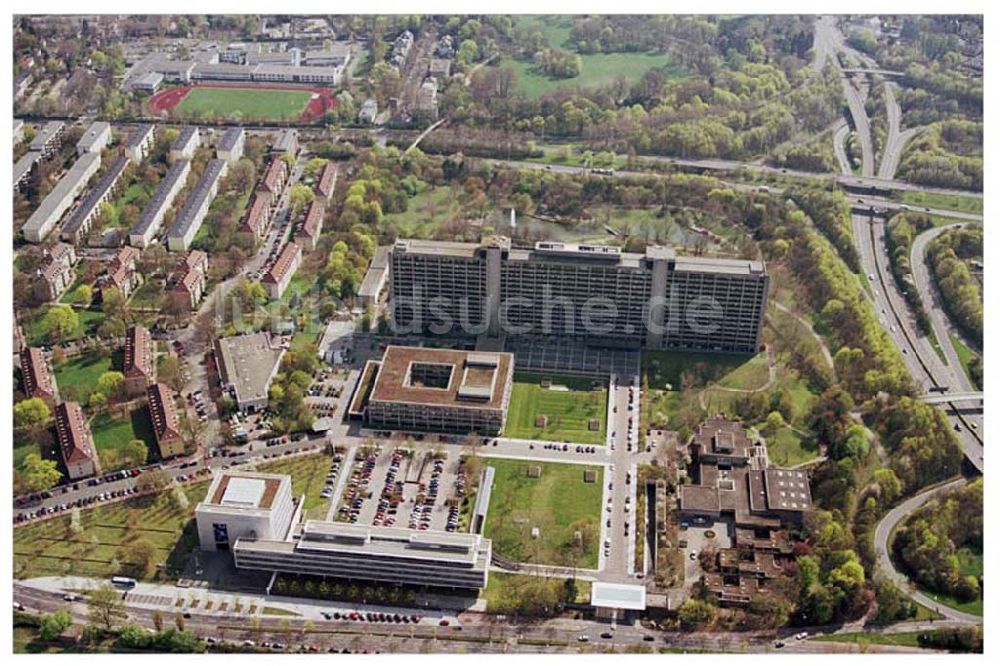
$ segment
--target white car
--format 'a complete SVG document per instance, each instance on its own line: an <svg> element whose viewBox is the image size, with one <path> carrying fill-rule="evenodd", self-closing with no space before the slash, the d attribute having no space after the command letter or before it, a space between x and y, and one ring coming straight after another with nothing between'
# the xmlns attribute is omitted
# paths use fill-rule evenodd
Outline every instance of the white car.
<svg viewBox="0 0 1000 666"><path fill-rule="evenodd" d="M796 634L795 634L794 638L799 641L804 640L809 637L809 633L804 631Z"/></svg>

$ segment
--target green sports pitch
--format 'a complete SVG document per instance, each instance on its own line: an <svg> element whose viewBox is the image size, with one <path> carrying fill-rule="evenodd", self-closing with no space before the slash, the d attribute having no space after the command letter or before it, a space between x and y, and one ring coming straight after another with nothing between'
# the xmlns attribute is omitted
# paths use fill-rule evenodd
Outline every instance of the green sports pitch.
<svg viewBox="0 0 1000 666"><path fill-rule="evenodd" d="M199 87L191 89L176 108L176 113L185 117L210 117L270 120L295 120L299 118L313 95L310 91L281 90L275 89L223 88Z"/></svg>

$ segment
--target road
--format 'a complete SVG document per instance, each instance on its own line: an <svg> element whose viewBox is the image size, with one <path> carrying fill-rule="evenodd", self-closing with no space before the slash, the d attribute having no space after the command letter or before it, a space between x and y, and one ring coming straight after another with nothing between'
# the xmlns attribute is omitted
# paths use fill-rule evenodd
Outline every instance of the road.
<svg viewBox="0 0 1000 666"><path fill-rule="evenodd" d="M846 152L846 141L850 131L850 127L845 120L833 132L834 150L837 161L841 171L845 175L853 175L853 170L849 159Z"/></svg>
<svg viewBox="0 0 1000 666"><path fill-rule="evenodd" d="M952 325L949 317L944 308L930 273L930 269L925 260L926 250L931 241L947 230L961 228L964 224L955 224L946 226L934 227L918 235L914 240L911 248L910 265L921 301L929 317L934 334L944 352L949 366L954 369L963 369L962 364L951 341L950 334L961 335ZM963 370L954 372L956 383L953 388L954 392L976 391L977 389Z"/></svg>
<svg viewBox="0 0 1000 666"><path fill-rule="evenodd" d="M475 613L462 613L456 616L433 611L419 611L424 617L422 623L406 625L315 619L312 611L307 617L255 615L251 622L245 614L212 612L183 606L190 617L184 618L184 627L201 637L215 637L238 643L248 639L258 643L279 641L288 645L287 650L297 650L299 646L312 645L324 652L341 649L395 652L635 652L639 647L662 648L680 651L741 652L851 653L860 651L860 646L844 643L785 640L785 648L774 648L772 635L734 632L700 633L667 632L639 625L619 624L615 627L602 620L558 618L538 623L520 624L512 619L498 621L493 617ZM76 624L88 624L87 609L84 603L63 601L63 588L46 581L15 581L13 596L29 612L50 613L60 609L69 610ZM127 621L150 628L157 609L146 604L138 605L129 598L137 593L131 591L125 598ZM365 605L296 600L295 607L347 608L362 612L386 609ZM927 652L911 648L871 645L869 651L894 652ZM245 606L255 602L262 609L266 598L251 594L240 594ZM159 610L167 625L172 624L174 605ZM201 597L200 592L177 591L178 598ZM442 616L449 619L450 627L437 626L433 621ZM286 604L269 596L266 603L280 608Z"/></svg>
<svg viewBox="0 0 1000 666"><path fill-rule="evenodd" d="M942 361L926 336L921 335L912 312L899 291L891 272L883 222L854 214L852 219L855 241L858 247L862 270L871 285L872 297L880 321L892 340L903 352L903 359L921 393L927 393L930 388L938 386L962 386L954 371L965 376L961 369L948 366ZM982 432L982 417L950 413L949 418L958 429L957 434L966 456L977 469L983 470L983 444L978 432Z"/></svg>
<svg viewBox="0 0 1000 666"><path fill-rule="evenodd" d="M984 621L982 617L958 611L936 601L918 590L905 575L896 569L891 557L889 540L894 530L899 523L929 501L942 494L960 487L967 482L963 477L926 490L904 501L889 511L876 526L874 537L879 570L884 574L914 601L938 612L949 620L962 623L980 624Z"/></svg>
<svg viewBox="0 0 1000 666"><path fill-rule="evenodd" d="M888 133L883 150L882 158L879 166L878 177L884 179L893 179L898 168L905 146L923 128L912 128L905 130L901 130L902 118L902 112L895 95L896 84L886 81L883 85L888 122Z"/></svg>

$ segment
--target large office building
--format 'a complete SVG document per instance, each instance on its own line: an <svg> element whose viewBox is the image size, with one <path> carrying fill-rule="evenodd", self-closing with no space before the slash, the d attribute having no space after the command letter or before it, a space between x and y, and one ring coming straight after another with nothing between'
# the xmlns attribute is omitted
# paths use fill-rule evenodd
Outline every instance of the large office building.
<svg viewBox="0 0 1000 666"><path fill-rule="evenodd" d="M363 380L358 389L366 394L367 402L364 412L368 422L372 427L397 430L423 430L464 433L477 432L488 436L501 433L506 416L513 384L514 357L508 353L487 353L416 347L390 346L379 363L371 362L362 377L370 379L369 386Z"/></svg>
<svg viewBox="0 0 1000 666"><path fill-rule="evenodd" d="M226 471L215 475L204 500L196 506L195 514L201 550L211 551L228 550L241 539L284 540L288 535L295 511L290 477L286 475Z"/></svg>
<svg viewBox="0 0 1000 666"><path fill-rule="evenodd" d="M753 353L760 349L769 277L761 260L678 257L670 248L650 247L643 253L626 253L615 247L540 241L531 248L514 248L508 238L492 237L479 244L400 239L391 247L390 280L393 325L401 332L496 337L515 334L577 338L589 344L621 347Z"/></svg>
<svg viewBox="0 0 1000 666"><path fill-rule="evenodd" d="M468 589L481 589L486 587L491 556L491 541L477 534L409 530L400 528L353 525L345 523L311 520L293 529L290 539L258 537L244 537L237 540L232 550L237 568L404 585Z"/></svg>

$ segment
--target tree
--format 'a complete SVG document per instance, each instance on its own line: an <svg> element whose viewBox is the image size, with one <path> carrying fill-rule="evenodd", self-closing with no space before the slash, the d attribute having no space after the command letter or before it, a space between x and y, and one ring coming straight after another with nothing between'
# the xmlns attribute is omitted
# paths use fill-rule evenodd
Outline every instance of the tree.
<svg viewBox="0 0 1000 666"><path fill-rule="evenodd" d="M289 204L293 215L297 214L303 210L311 203L314 198L313 190L307 186L302 184L297 184L293 187L289 197Z"/></svg>
<svg viewBox="0 0 1000 666"><path fill-rule="evenodd" d="M163 357L158 370L159 379L170 387L174 391L179 393L183 390L184 382L182 369L183 363L177 356L171 355L167 355Z"/></svg>
<svg viewBox="0 0 1000 666"><path fill-rule="evenodd" d="M39 626L39 638L44 641L51 641L57 638L68 628L72 625L72 616L65 610L60 610L53 613L42 616Z"/></svg>
<svg viewBox="0 0 1000 666"><path fill-rule="evenodd" d="M124 446L124 456L132 466L140 466L145 465L148 457L148 447L144 441L137 439L132 439Z"/></svg>
<svg viewBox="0 0 1000 666"><path fill-rule="evenodd" d="M43 459L36 453L29 453L22 462L21 469L25 487L32 492L48 489L58 484L62 476L55 461Z"/></svg>
<svg viewBox="0 0 1000 666"><path fill-rule="evenodd" d="M678 609L678 617L683 627L688 630L694 629L709 624L715 619L716 613L716 607L706 601L690 598Z"/></svg>
<svg viewBox="0 0 1000 666"><path fill-rule="evenodd" d="M110 399L120 400L123 396L124 382L124 374L118 371L106 371L100 375L97 381L97 390L102 393Z"/></svg>
<svg viewBox="0 0 1000 666"><path fill-rule="evenodd" d="M42 319L42 327L48 334L53 342L59 342L65 339L75 331L79 325L79 318L77 314L70 306L64 305L54 305L48 309Z"/></svg>
<svg viewBox="0 0 1000 666"><path fill-rule="evenodd" d="M126 616L124 603L118 590L107 583L91 591L88 600L88 616L90 623L106 631L112 630L119 619Z"/></svg>
<svg viewBox="0 0 1000 666"><path fill-rule="evenodd" d="M15 404L13 409L14 417L14 424L16 428L35 429L45 425L51 418L51 411L45 401L37 397L23 400Z"/></svg>

